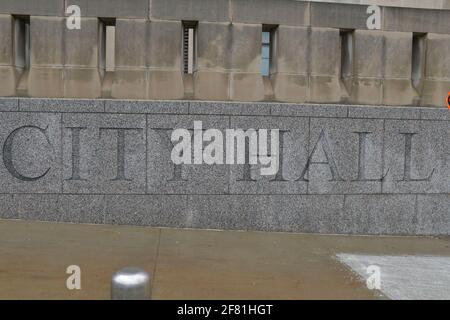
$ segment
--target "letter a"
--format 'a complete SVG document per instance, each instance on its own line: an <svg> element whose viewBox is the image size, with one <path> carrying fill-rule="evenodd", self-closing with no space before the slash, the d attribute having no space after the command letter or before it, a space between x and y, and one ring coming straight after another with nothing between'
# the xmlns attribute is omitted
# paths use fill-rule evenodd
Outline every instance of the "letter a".
<svg viewBox="0 0 450 320"><path fill-rule="evenodd" d="M72 30L80 30L81 28L81 10L79 6L77 5L70 5L66 10L66 14L71 15L67 17L66 21L66 25L67 29Z"/></svg>
<svg viewBox="0 0 450 320"><path fill-rule="evenodd" d="M79 266L75 265L70 265L72 266L68 266L66 272L67 274L71 274L68 278L66 282L66 285L67 289L72 290L80 290L81 288L81 270Z"/></svg>
<svg viewBox="0 0 450 320"><path fill-rule="evenodd" d="M379 6L376 5L372 5L368 7L366 12L367 14L371 14L368 18L366 24L367 28L370 30L381 30L381 10Z"/></svg>

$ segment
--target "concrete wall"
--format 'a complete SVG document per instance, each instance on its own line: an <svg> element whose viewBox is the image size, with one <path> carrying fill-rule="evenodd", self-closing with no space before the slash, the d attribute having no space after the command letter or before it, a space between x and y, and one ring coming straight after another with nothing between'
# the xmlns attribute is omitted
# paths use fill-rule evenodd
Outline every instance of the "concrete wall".
<svg viewBox="0 0 450 320"><path fill-rule="evenodd" d="M348 106L344 105L176 101L77 100L2 98L0 102L0 144L2 151L0 161L0 218L91 223L100 223L172 227L358 234L429 235L450 235L450 229L450 112L442 108ZM246 165L173 165L170 158L172 147L170 136L173 128L192 128L194 120L203 122L203 128L279 129L282 136L280 171L274 176L260 176L257 167Z"/></svg>
<svg viewBox="0 0 450 320"><path fill-rule="evenodd" d="M286 0L134 0L130 1L108 0L2 0L0 6L0 96L139 99L263 101L366 104L375 105L445 106L445 100L450 87L450 10L426 9L387 6L382 8L382 30L367 30L367 5ZM26 72L14 65L14 40L13 16L30 14L31 36L31 66ZM99 18L116 18L115 70L105 74L100 68L99 55ZM182 21L198 21L197 66L193 75L184 75L182 68ZM261 33L263 25L277 26L273 71L268 79L260 75L261 54ZM412 40L414 32L424 34L426 44L424 72L420 87L413 86L411 81L412 55ZM354 30L352 73L344 82L341 78L341 49L340 30ZM65 26L65 7L72 4L80 5L82 15L81 30L68 30ZM398 1L379 1L381 5L417 6L416 2ZM447 2L440 1L440 5L428 5L433 8L446 8Z"/></svg>

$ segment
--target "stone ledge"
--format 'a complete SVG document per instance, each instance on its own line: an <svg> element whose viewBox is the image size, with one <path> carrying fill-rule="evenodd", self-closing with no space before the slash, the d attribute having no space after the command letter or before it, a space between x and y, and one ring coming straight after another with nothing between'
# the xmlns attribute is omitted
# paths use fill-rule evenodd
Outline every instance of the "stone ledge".
<svg viewBox="0 0 450 320"><path fill-rule="evenodd" d="M355 105L331 104L312 104L304 103L300 104L272 102L245 102L223 101L169 100L145 100L87 99L34 98L24 98L16 97L0 98L0 111L52 112L73 113L101 113L160 114L222 115L233 116L266 116L303 117L347 118L378 119L433 120L450 121L450 111L446 108L428 107Z"/></svg>

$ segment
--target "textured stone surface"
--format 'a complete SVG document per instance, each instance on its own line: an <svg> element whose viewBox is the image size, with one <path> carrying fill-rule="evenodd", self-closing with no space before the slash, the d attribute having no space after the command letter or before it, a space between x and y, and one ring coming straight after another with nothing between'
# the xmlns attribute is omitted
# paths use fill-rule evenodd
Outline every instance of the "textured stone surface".
<svg viewBox="0 0 450 320"><path fill-rule="evenodd" d="M0 111L18 111L18 99L16 98L0 98Z"/></svg>
<svg viewBox="0 0 450 320"><path fill-rule="evenodd" d="M151 9L150 14L152 18L164 20L207 21L212 21L221 22L229 20L229 1L217 0L186 0L181 2L176 0L152 0Z"/></svg>
<svg viewBox="0 0 450 320"><path fill-rule="evenodd" d="M359 234L359 233L380 235L387 234L394 234L401 235L416 234L417 222L417 218L415 210L415 195L409 195L387 196L385 195L352 195L345 198L344 210L345 214L340 222L343 226L342 233Z"/></svg>
<svg viewBox="0 0 450 320"><path fill-rule="evenodd" d="M106 114L97 115L81 114L64 114L63 119L63 178L64 193L145 193L146 152L145 139L146 134L145 115L128 115Z"/></svg>
<svg viewBox="0 0 450 320"><path fill-rule="evenodd" d="M60 112L64 113L69 112L84 112L88 113L92 112L96 112L96 113L104 111L104 101L98 100L84 100L62 99L37 99L32 98L28 99L20 99L19 110L29 112Z"/></svg>
<svg viewBox="0 0 450 320"><path fill-rule="evenodd" d="M0 218L12 219L139 225L170 227L329 233L414 235L449 235L450 231L448 218L450 185L449 112L447 108L374 107L359 105L256 103L177 101L89 100L17 98L1 98L0 103L0 145L2 152L0 159ZM282 164L277 174L270 176L260 176L261 164L207 165L174 165L170 157L173 145L170 139L173 129L193 129L194 121L202 121L203 129L256 129L280 129Z"/></svg>
<svg viewBox="0 0 450 320"><path fill-rule="evenodd" d="M382 166L383 138L383 122L379 120L320 119L312 118L310 122L310 139L309 150L310 164L309 169L303 178L309 180L308 191L313 194L360 194L381 193Z"/></svg>
<svg viewBox="0 0 450 320"><path fill-rule="evenodd" d="M450 10L423 10L411 8L384 8L384 29L387 30L403 31L427 33L450 33Z"/></svg>
<svg viewBox="0 0 450 320"><path fill-rule="evenodd" d="M0 4L0 12L5 13L29 15L64 16L64 0L39 0L35 1L21 0L2 0Z"/></svg>
<svg viewBox="0 0 450 320"><path fill-rule="evenodd" d="M251 165L247 164L243 165L230 165L230 173L229 192L233 194L305 194L307 191L307 182L298 179L307 161L307 155L309 134L305 129L309 127L308 119L304 118L260 117L231 117L230 128L247 130L251 128L255 130L264 129L270 130L275 129L279 129L279 141L280 165L277 175L264 176L260 175L261 164ZM270 137L268 137L268 147L270 151Z"/></svg>
<svg viewBox="0 0 450 320"><path fill-rule="evenodd" d="M311 25L314 27L331 27L347 29L366 29L366 21L369 14L366 14L367 6L347 4L316 3L311 3Z"/></svg>
<svg viewBox="0 0 450 320"><path fill-rule="evenodd" d="M449 234L450 226L450 194L442 194L440 195L419 195L417 200L418 204L418 226L417 233L419 234L434 235Z"/></svg>
<svg viewBox="0 0 450 320"><path fill-rule="evenodd" d="M106 204L104 195L71 195L61 194L58 199L59 221L64 222L97 224L104 223L104 217Z"/></svg>
<svg viewBox="0 0 450 320"><path fill-rule="evenodd" d="M0 186L0 192L5 193L23 192L36 193L48 193L61 191L61 116L56 114L20 113L16 113L0 112L0 144L2 147L2 160L0 163L0 175L2 182Z"/></svg>
<svg viewBox="0 0 450 320"><path fill-rule="evenodd" d="M276 25L278 24L304 26L309 24L309 3L301 1L279 0L275 2L270 0L235 0L230 2L232 3L232 15L233 21L247 23L259 23L263 21L266 24L271 24Z"/></svg>
<svg viewBox="0 0 450 320"><path fill-rule="evenodd" d="M329 117L334 118L347 117L348 108L347 106L333 105L317 105L313 105L281 104L271 104L271 115L278 116L284 116L307 117Z"/></svg>
<svg viewBox="0 0 450 320"><path fill-rule="evenodd" d="M109 195L105 197L105 223L109 224L130 225L145 225L167 227L184 227L188 226L189 214L187 214L187 196L173 195L169 196L141 195L126 196L120 195L115 196Z"/></svg>
<svg viewBox="0 0 450 320"><path fill-rule="evenodd" d="M450 133L450 127L448 121L417 121L387 120L385 126L385 170L389 169L390 173L383 183L383 193L446 193L450 192L450 149L448 148Z"/></svg>
<svg viewBox="0 0 450 320"><path fill-rule="evenodd" d="M265 103L257 104L259 103L234 103L212 102L189 102L189 114L209 114L232 115L270 115L271 109L271 104Z"/></svg>
<svg viewBox="0 0 450 320"><path fill-rule="evenodd" d="M171 153L173 144L170 140L173 129L183 128L186 129L193 129L194 121L202 121L203 129L213 128L223 130L228 127L229 121L228 117L212 116L182 116L148 115L147 124L147 130L148 134L147 139L148 152L147 165L148 193L155 194L218 194L228 193L228 184L229 168L225 165L208 165L204 164L198 165L174 165L171 160Z"/></svg>
<svg viewBox="0 0 450 320"><path fill-rule="evenodd" d="M19 213L15 206L14 207L13 197L15 197L11 194L4 194L0 195L0 201L2 205L1 204L0 217L2 219L19 219Z"/></svg>
<svg viewBox="0 0 450 320"><path fill-rule="evenodd" d="M188 112L188 102L172 101L151 101L115 100L106 100L105 105L105 111L108 113L153 113L157 114L159 113L178 114L182 113L187 114Z"/></svg>
<svg viewBox="0 0 450 320"><path fill-rule="evenodd" d="M384 119L420 119L421 116L421 109L417 108L398 107L398 108L375 107L375 106L370 107L364 106L349 106L348 117L351 118L361 118ZM443 109L439 111L444 111Z"/></svg>
<svg viewBox="0 0 450 320"><path fill-rule="evenodd" d="M149 0L127 0L127 3L120 0L74 0L69 2L72 5L78 5L82 9L82 16L97 17L118 17L143 18L148 17L149 11Z"/></svg>

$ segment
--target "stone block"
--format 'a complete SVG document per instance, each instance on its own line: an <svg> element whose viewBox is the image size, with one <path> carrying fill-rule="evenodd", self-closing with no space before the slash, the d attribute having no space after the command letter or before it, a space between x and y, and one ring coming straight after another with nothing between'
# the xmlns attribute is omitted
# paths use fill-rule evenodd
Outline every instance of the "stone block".
<svg viewBox="0 0 450 320"><path fill-rule="evenodd" d="M144 101L122 100L105 100L105 111L109 113L152 113L159 114L163 113L174 114L188 114L188 102L176 101Z"/></svg>
<svg viewBox="0 0 450 320"><path fill-rule="evenodd" d="M231 60L230 57L229 50L231 50L232 36L232 25L228 23L214 23L198 22L197 38L197 69L200 71L213 71L211 70L220 71L230 69ZM256 43L258 40L254 39Z"/></svg>
<svg viewBox="0 0 450 320"><path fill-rule="evenodd" d="M271 75L271 79L273 86L275 100L287 102L303 102L308 100L309 94L308 60L309 52L308 48L310 44L308 29L301 27L278 26L276 36L276 44L277 48L274 62L276 73Z"/></svg>
<svg viewBox="0 0 450 320"><path fill-rule="evenodd" d="M450 33L450 11L446 10L428 10L412 8L407 8L385 7L384 9L384 25L383 30L425 33Z"/></svg>
<svg viewBox="0 0 450 320"><path fill-rule="evenodd" d="M258 129L275 130L279 130L279 168L276 174L272 175L262 175L260 170L263 165L259 162L255 165L250 165L248 158L245 165L239 164L230 165L230 194L307 194L307 182L297 180L306 164L307 160L308 132L304 129L308 127L308 118L256 117L231 117L231 122L230 127L233 129L241 129L245 131L249 129L260 130ZM271 148L271 135L267 135L268 150L272 153ZM236 148L237 143L236 138L234 143ZM248 154L248 145L245 152Z"/></svg>
<svg viewBox="0 0 450 320"><path fill-rule="evenodd" d="M193 137L192 130L194 126L194 121L202 121L203 129L212 128L222 130L228 127L229 121L228 117L212 116L168 115L149 115L147 119L148 132L147 141L148 146L147 165L147 174L148 188L147 192L151 194L223 194L228 192L229 169L227 165L189 164L174 165L171 159L171 154L173 147L171 140L171 134L174 129L189 129Z"/></svg>
<svg viewBox="0 0 450 320"><path fill-rule="evenodd" d="M14 194L2 194L0 197L1 208L0 211L0 219L18 219L19 217L18 211L14 204L13 199Z"/></svg>
<svg viewBox="0 0 450 320"><path fill-rule="evenodd" d="M149 23L146 19L116 19L116 43L115 47L116 52L115 61L116 68L145 68L147 64L146 58L147 54L146 50L148 45Z"/></svg>
<svg viewBox="0 0 450 320"><path fill-rule="evenodd" d="M306 75L302 75L283 73L277 73L271 75L271 79L273 86L275 98L276 101L289 102L305 102L309 100L309 77Z"/></svg>
<svg viewBox="0 0 450 320"><path fill-rule="evenodd" d="M194 74L194 93L195 99L199 100L203 100L220 101L229 100L229 79L230 75L226 72L215 72L199 71Z"/></svg>
<svg viewBox="0 0 450 320"><path fill-rule="evenodd" d="M60 216L60 212L58 206L58 194L14 194L13 201L15 210L17 210L19 219L23 220L46 221L55 222L59 221Z"/></svg>
<svg viewBox="0 0 450 320"><path fill-rule="evenodd" d="M308 48L310 45L310 36L307 28L303 27L295 27L281 25L277 27L276 36L276 45L278 49L274 58L277 72L279 73L296 74L306 75L308 72L308 62L309 52ZM327 61L322 61L327 63Z"/></svg>
<svg viewBox="0 0 450 320"><path fill-rule="evenodd" d="M63 99L47 99L25 98L20 98L19 103L19 110L27 112L79 112L77 113L84 112L82 113L96 112L96 113L104 111L104 105L103 101L99 100L95 100Z"/></svg>
<svg viewBox="0 0 450 320"><path fill-rule="evenodd" d="M81 223L98 224L104 223L105 206L104 197L103 195L67 195L63 194L58 197L59 222Z"/></svg>
<svg viewBox="0 0 450 320"><path fill-rule="evenodd" d="M230 68L234 71L240 72L259 73L261 72L261 56L262 34L262 25L249 24L233 23L232 26L232 46L229 58L231 62Z"/></svg>
<svg viewBox="0 0 450 320"><path fill-rule="evenodd" d="M223 102L209 102L193 101L189 103L189 114L205 114L230 115L270 115L270 104L266 103L245 103Z"/></svg>
<svg viewBox="0 0 450 320"><path fill-rule="evenodd" d="M184 95L184 87L182 73L179 71L155 70L149 71L148 82L149 87L148 90L150 99L183 99Z"/></svg>
<svg viewBox="0 0 450 320"><path fill-rule="evenodd" d="M12 26L12 16L8 15L0 14L0 66L5 66L13 65L14 61L13 60L13 44L12 33L13 35Z"/></svg>
<svg viewBox="0 0 450 320"><path fill-rule="evenodd" d="M313 194L368 194L381 192L381 182L384 175L382 163L383 155L383 121L367 119L340 119L312 118L310 123L309 164L302 180L309 180L308 193Z"/></svg>
<svg viewBox="0 0 450 320"><path fill-rule="evenodd" d="M383 80L383 99L382 101L383 105L397 106L414 105L417 100L418 102L420 98L419 96L412 86L410 79L387 79L387 78Z"/></svg>
<svg viewBox="0 0 450 320"><path fill-rule="evenodd" d="M148 72L144 69L137 70L127 69L121 70L115 70L114 75L111 92L112 98L121 99L146 99L148 95Z"/></svg>
<svg viewBox="0 0 450 320"><path fill-rule="evenodd" d="M182 228L186 226L189 218L187 206L187 196L179 195L167 196L153 195L107 195L105 198L106 205L105 212L105 221L107 224L130 225L135 225L161 227Z"/></svg>
<svg viewBox="0 0 450 320"><path fill-rule="evenodd" d="M71 0L69 4L81 6L82 16L86 17L121 18L147 18L149 14L149 0L128 0L125 2L121 0Z"/></svg>
<svg viewBox="0 0 450 320"><path fill-rule="evenodd" d="M396 78L411 79L412 53L412 32L383 32L385 47L384 74L385 78Z"/></svg>
<svg viewBox="0 0 450 320"><path fill-rule="evenodd" d="M443 107L447 107L447 98L450 86L450 80L442 80L426 79L424 82L424 87L423 92L421 98L421 105L426 106Z"/></svg>
<svg viewBox="0 0 450 320"><path fill-rule="evenodd" d="M92 18L81 18L81 22L82 26L80 30L65 30L64 36L65 38L65 54L64 61L66 67L90 67L97 68L98 64L99 50L98 52L99 23L98 19Z"/></svg>
<svg viewBox="0 0 450 320"><path fill-rule="evenodd" d="M31 41L30 48L31 66L43 66L62 67L63 63L63 35L65 27L65 18L45 17L33 17L30 18L30 23Z"/></svg>
<svg viewBox="0 0 450 320"><path fill-rule="evenodd" d="M146 169L146 149L145 142L146 128L145 124L146 120L144 115L81 114L63 114L63 187L64 193L86 193L115 194L144 193L146 181L144 173Z"/></svg>
<svg viewBox="0 0 450 320"><path fill-rule="evenodd" d="M313 104L286 104L272 103L271 106L271 115L275 116L298 117L315 117L338 118L343 118L347 117L348 107L344 105L329 105L323 104L319 105Z"/></svg>
<svg viewBox="0 0 450 320"><path fill-rule="evenodd" d="M415 195L348 195L345 199L344 209L345 221L341 221L344 225L344 229L341 233L355 234L382 235L409 235L415 233L416 223L417 219L415 211Z"/></svg>
<svg viewBox="0 0 450 320"><path fill-rule="evenodd" d="M383 183L383 193L446 193L450 192L450 154L447 144L450 133L450 128L447 121L420 121L386 120L385 127L385 170L389 169L389 173Z"/></svg>
<svg viewBox="0 0 450 320"><path fill-rule="evenodd" d="M354 33L355 42L354 49L355 76L359 78L371 77L380 78L383 76L383 64L384 36L382 31L374 31L356 30Z"/></svg>
<svg viewBox="0 0 450 320"><path fill-rule="evenodd" d="M193 195L189 199L190 228L222 229L223 228L237 230L275 231L311 233L336 233L339 229L339 219L342 215L343 196L319 196L285 195L281 196L255 195L215 195L211 196Z"/></svg>
<svg viewBox="0 0 450 320"><path fill-rule="evenodd" d="M448 54L447 54L450 50L450 35L428 34L427 39L426 76L428 78L443 78L448 80L450 77L450 58Z"/></svg>
<svg viewBox="0 0 450 320"><path fill-rule="evenodd" d="M311 48L310 62L311 66L311 74L321 76L325 75L330 76L336 76L339 74L340 64L340 55L335 53L340 52L340 37L338 29L324 28L311 28L311 38L310 42Z"/></svg>
<svg viewBox="0 0 450 320"><path fill-rule="evenodd" d="M232 14L233 22L251 23L276 25L281 24L286 25L305 26L309 25L309 4L305 2L286 0L279 0L275 2L270 0L235 0L230 2L232 6Z"/></svg>
<svg viewBox="0 0 450 320"><path fill-rule="evenodd" d="M9 96L16 96L16 92L17 74L14 67L10 66L1 66L0 64L0 79L2 79L0 87L0 96L6 97Z"/></svg>
<svg viewBox="0 0 450 320"><path fill-rule="evenodd" d="M447 108L420 108L420 118L426 120L443 120L450 121L450 114Z"/></svg>
<svg viewBox="0 0 450 320"><path fill-rule="evenodd" d="M263 79L261 73L232 73L230 76L230 99L236 101L260 101L264 100L265 94Z"/></svg>
<svg viewBox="0 0 450 320"><path fill-rule="evenodd" d="M383 98L383 79L359 77L353 80L353 87L352 92L350 98L350 103L356 104L377 105L381 105Z"/></svg>
<svg viewBox="0 0 450 320"><path fill-rule="evenodd" d="M61 68L50 68L32 67L30 70L27 83L28 83L28 95L32 97L59 98L64 96L64 75L63 77L64 70Z"/></svg>
<svg viewBox="0 0 450 320"><path fill-rule="evenodd" d="M101 94L102 80L98 68L66 68L64 71L64 97L69 98L100 98Z"/></svg>
<svg viewBox="0 0 450 320"><path fill-rule="evenodd" d="M366 30L367 28L366 22L369 16L366 12L368 6L353 4L329 3L310 3L311 17L311 27L322 27L346 29L359 29Z"/></svg>
<svg viewBox="0 0 450 320"><path fill-rule="evenodd" d="M341 98L341 91L340 82L338 76L310 76L310 90L309 101L317 103L336 103L340 102Z"/></svg>
<svg viewBox="0 0 450 320"><path fill-rule="evenodd" d="M182 23L179 21L152 21L150 24L150 30L149 43L147 51L145 54L147 58L147 65L152 69L162 69L181 72L182 68Z"/></svg>
<svg viewBox="0 0 450 320"><path fill-rule="evenodd" d="M0 174L2 181L0 188L0 193L57 193L61 191L61 166L60 115L48 113L46 114L28 113L8 112L1 112L0 117L0 144L3 150L2 159L0 163Z"/></svg>
<svg viewBox="0 0 450 320"><path fill-rule="evenodd" d="M420 119L421 115L421 109L416 107L390 107L382 106L378 107L372 106L348 106L348 117L351 118L384 119Z"/></svg>
<svg viewBox="0 0 450 320"><path fill-rule="evenodd" d="M182 1L172 0L152 0L150 14L151 18L155 19L168 20L200 21L221 22L229 21L229 1L217 0L186 0Z"/></svg>
<svg viewBox="0 0 450 320"><path fill-rule="evenodd" d="M0 111L18 111L18 98L0 98Z"/></svg>
<svg viewBox="0 0 450 320"><path fill-rule="evenodd" d="M65 9L63 0L39 0L35 1L21 0L2 0L0 4L0 13L20 15L45 16L63 16Z"/></svg>
<svg viewBox="0 0 450 320"><path fill-rule="evenodd" d="M417 204L417 211L418 213L416 233L425 235L446 236L450 235L450 217L448 213L450 212L450 194L438 194L436 195L418 195Z"/></svg>
<svg viewBox="0 0 450 320"><path fill-rule="evenodd" d="M309 100L320 103L321 102L329 103L332 102L338 103L341 98L341 91L339 79L340 61L340 56L335 53L340 51L340 41L339 30L327 28L312 28L311 37L310 83L310 89Z"/></svg>
<svg viewBox="0 0 450 320"><path fill-rule="evenodd" d="M388 105L411 105L420 100L419 99L418 94L412 85L411 79L412 65L412 33L400 32L384 32L385 50L384 68L383 95L383 99L382 103Z"/></svg>

